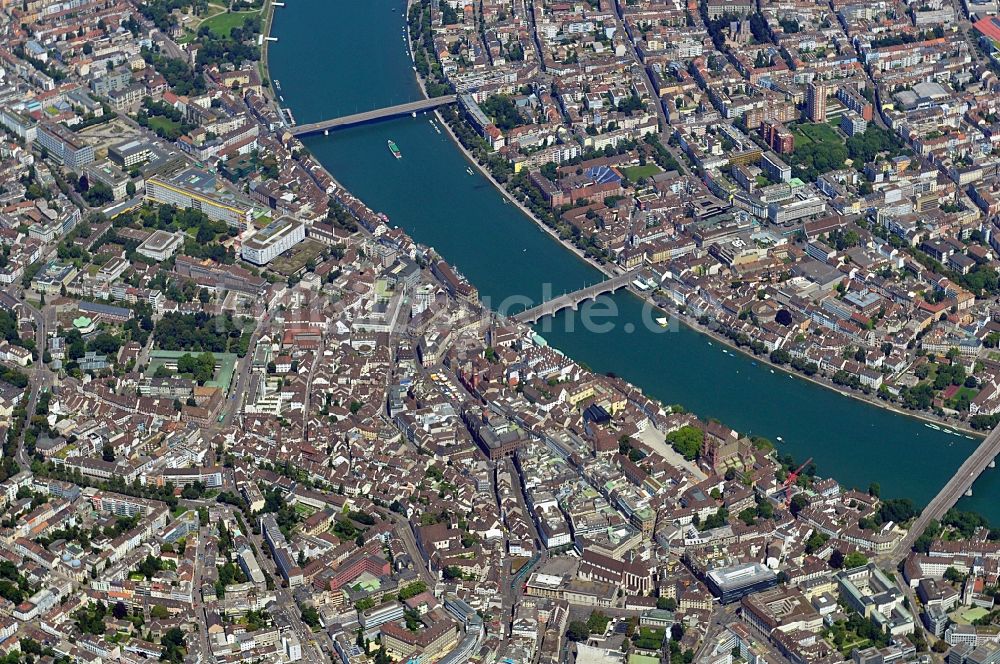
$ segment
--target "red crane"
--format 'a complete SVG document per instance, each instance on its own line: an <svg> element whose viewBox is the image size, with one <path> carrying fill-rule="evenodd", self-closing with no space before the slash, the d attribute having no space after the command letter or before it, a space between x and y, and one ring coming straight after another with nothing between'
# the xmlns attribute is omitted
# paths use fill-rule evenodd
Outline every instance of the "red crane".
<svg viewBox="0 0 1000 664"><path fill-rule="evenodd" d="M800 466L789 474L786 479L784 484L784 488L786 504L786 509L790 506L791 498L791 487L794 486L802 470L808 466L813 461L812 457L810 457Z"/></svg>

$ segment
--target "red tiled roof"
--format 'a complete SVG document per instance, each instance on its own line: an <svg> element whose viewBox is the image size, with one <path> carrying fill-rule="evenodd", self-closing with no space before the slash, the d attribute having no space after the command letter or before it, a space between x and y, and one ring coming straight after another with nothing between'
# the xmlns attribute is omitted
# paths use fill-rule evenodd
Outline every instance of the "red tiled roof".
<svg viewBox="0 0 1000 664"><path fill-rule="evenodd" d="M1000 18L994 17L985 17L974 23L973 27L982 34L996 42L1000 42Z"/></svg>

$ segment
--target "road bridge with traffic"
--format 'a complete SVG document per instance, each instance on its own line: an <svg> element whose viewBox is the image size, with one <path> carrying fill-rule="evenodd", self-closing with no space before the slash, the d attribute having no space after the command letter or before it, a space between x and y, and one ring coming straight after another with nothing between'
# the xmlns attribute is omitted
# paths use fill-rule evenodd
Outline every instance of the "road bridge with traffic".
<svg viewBox="0 0 1000 664"><path fill-rule="evenodd" d="M289 128L288 132L294 135L299 136L332 130L379 120L433 109L457 102L457 95L452 94L428 99L424 99L397 105L311 123L296 125Z"/></svg>
<svg viewBox="0 0 1000 664"><path fill-rule="evenodd" d="M533 323L544 317L552 315L561 310L567 308L576 309L580 303L597 297L603 294L612 293L627 285L638 277L640 270L636 269L597 283L549 300L512 316L515 321L523 323Z"/></svg>
<svg viewBox="0 0 1000 664"><path fill-rule="evenodd" d="M996 458L1000 452L1000 426L992 430L974 451L966 459L937 495L930 501L910 527L906 535L898 542L896 546L882 556L896 565L905 557L932 520L940 520L948 510L955 506L959 499L967 493L971 494L973 483L987 467L994 467Z"/></svg>

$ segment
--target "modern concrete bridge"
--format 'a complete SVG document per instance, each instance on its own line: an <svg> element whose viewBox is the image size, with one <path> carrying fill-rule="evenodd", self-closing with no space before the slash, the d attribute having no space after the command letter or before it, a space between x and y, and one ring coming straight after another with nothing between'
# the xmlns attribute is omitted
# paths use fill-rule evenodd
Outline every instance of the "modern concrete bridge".
<svg viewBox="0 0 1000 664"><path fill-rule="evenodd" d="M940 520L947 511L953 507L964 494L971 493L972 484L986 468L994 466L994 462L1000 451L1000 425L990 432L987 436L962 464L948 482L923 510L911 526L906 535L895 547L882 556L897 564L906 557L915 542L927 527L931 520Z"/></svg>
<svg viewBox="0 0 1000 664"><path fill-rule="evenodd" d="M410 102L398 105L312 123L297 125L288 129L289 133L298 136L365 123L386 118L428 110L457 102L457 95L446 95L444 96Z"/></svg>
<svg viewBox="0 0 1000 664"><path fill-rule="evenodd" d="M565 308L571 307L575 309L580 303L607 293L612 293L627 285L639 275L640 270L636 269L608 279L598 283L552 299L539 305L523 311L511 317L516 321L523 323L533 323L544 317L549 316Z"/></svg>

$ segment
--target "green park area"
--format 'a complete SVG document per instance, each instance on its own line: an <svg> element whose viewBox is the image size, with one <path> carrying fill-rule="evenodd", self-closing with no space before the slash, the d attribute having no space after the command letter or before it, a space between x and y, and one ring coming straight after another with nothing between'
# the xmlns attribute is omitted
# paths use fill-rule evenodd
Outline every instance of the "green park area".
<svg viewBox="0 0 1000 664"><path fill-rule="evenodd" d="M665 636L665 630L658 628L640 627L639 631L633 638L633 644L637 648L645 650L658 650L662 647Z"/></svg>
<svg viewBox="0 0 1000 664"><path fill-rule="evenodd" d="M300 517L304 519L308 518L314 514L317 510L313 507L300 502L296 502L294 506L294 510Z"/></svg>
<svg viewBox="0 0 1000 664"><path fill-rule="evenodd" d="M202 354L197 352L187 351L154 350L150 353L149 362L146 373L147 376L177 374L197 378L192 371L186 371L185 366L189 362L181 358L188 356L196 365L198 359ZM235 371L238 356L232 353L210 353L215 363L211 379L203 381L206 387L217 387L224 391L228 389Z"/></svg>
<svg viewBox="0 0 1000 664"><path fill-rule="evenodd" d="M843 140L832 125L824 123L812 124L804 124L792 125L790 128L795 137L796 146L814 143L821 144L827 143L828 144L838 143L843 144Z"/></svg>
<svg viewBox="0 0 1000 664"><path fill-rule="evenodd" d="M170 119L164 116L156 115L151 115L148 120L148 124L150 128L159 135L180 135L181 123Z"/></svg>
<svg viewBox="0 0 1000 664"><path fill-rule="evenodd" d="M788 126L795 138L794 150L787 159L795 177L811 182L824 173L845 167L845 161L851 159L854 167L860 170L867 164L880 159L890 159L909 152L899 138L890 131L880 128L874 123L869 124L865 132L853 136L845 140L832 123L795 123Z"/></svg>
<svg viewBox="0 0 1000 664"><path fill-rule="evenodd" d="M216 38L228 38L234 28L242 28L247 18L251 18L258 23L262 14L260 9L252 9L241 11L233 11L228 6L211 1L204 10L197 13L187 15L184 20L184 34L178 41L182 43L188 43L195 40L202 27L208 28Z"/></svg>
<svg viewBox="0 0 1000 664"><path fill-rule="evenodd" d="M849 155L844 140L830 124L810 124L802 123L788 126L795 138L794 150L788 159L793 171L793 175L807 181L815 181L818 176L829 171L842 168Z"/></svg>
<svg viewBox="0 0 1000 664"><path fill-rule="evenodd" d="M955 393L948 402L948 406L957 410L967 411L971 402L978 394L978 389L967 387L963 385Z"/></svg>
<svg viewBox="0 0 1000 664"><path fill-rule="evenodd" d="M648 178L662 171L656 164L650 163L649 164L626 167L621 169L624 175L632 182L636 182L641 178Z"/></svg>
<svg viewBox="0 0 1000 664"><path fill-rule="evenodd" d="M242 27L247 18L251 18L255 20L259 20L260 14L259 10L241 12L227 11L213 15L202 22L199 27L207 27L216 35L220 37L228 37L233 28Z"/></svg>
<svg viewBox="0 0 1000 664"><path fill-rule="evenodd" d="M634 653L629 656L628 664L659 664L659 658L651 656Z"/></svg>

